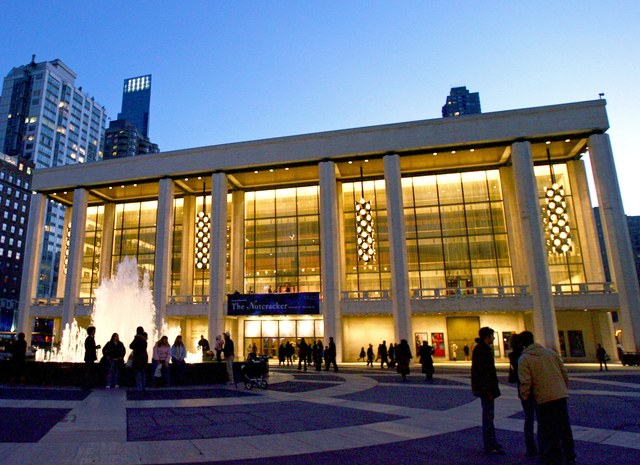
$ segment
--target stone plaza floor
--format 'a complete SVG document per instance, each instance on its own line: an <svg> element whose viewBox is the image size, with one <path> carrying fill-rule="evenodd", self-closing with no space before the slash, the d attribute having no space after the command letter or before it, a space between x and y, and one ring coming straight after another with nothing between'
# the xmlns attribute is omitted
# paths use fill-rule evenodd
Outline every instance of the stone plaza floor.
<svg viewBox="0 0 640 465"><path fill-rule="evenodd" d="M521 408L514 386L507 383L506 365L499 365L502 395L496 402L496 424L498 440L506 448L507 456L485 456L482 451L480 402L470 393L469 362L437 364L434 384L426 384L416 364L406 384L394 370L365 368L362 363L341 365L340 372L301 372L294 368L271 366L269 390L246 390L243 385L150 389L143 395L122 389L83 391L76 389L0 386L0 464L14 465L135 464L315 464L479 464L536 464L538 460L525 457ZM569 410L575 439L578 464L640 464L640 368L612 365L609 372L600 372L595 364L569 365L570 379Z"/></svg>

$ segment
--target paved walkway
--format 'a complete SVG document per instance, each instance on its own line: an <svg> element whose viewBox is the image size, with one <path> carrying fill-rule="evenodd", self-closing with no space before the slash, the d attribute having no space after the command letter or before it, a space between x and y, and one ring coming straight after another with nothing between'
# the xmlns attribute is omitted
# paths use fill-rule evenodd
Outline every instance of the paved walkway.
<svg viewBox="0 0 640 465"><path fill-rule="evenodd" d="M296 369L272 367L269 389L247 391L244 387L222 386L149 390L144 397L122 390L95 390L89 393L72 389L0 387L0 464L61 464L297 464L305 463L322 464L535 464L537 460L525 458L522 434L523 423L520 404L514 388L506 383L506 369L500 373L502 395L496 402L497 437L509 454L504 457L487 457L482 452L479 401L470 394L469 363L436 365L436 381L432 384L425 383L417 365L406 384L392 370L366 369L360 364L347 364L338 372L300 372ZM592 365L570 366L571 377L569 405L579 464L640 463L640 369L618 366L607 372L600 372Z"/></svg>

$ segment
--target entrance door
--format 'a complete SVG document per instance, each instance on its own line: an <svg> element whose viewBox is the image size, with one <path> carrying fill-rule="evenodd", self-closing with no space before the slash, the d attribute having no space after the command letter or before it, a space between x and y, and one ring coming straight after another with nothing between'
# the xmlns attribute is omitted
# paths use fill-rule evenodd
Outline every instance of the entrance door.
<svg viewBox="0 0 640 465"><path fill-rule="evenodd" d="M475 343L475 340L478 336L478 332L480 328L479 317L447 317L447 325L449 357L450 360L464 360L464 345L468 345L470 353Z"/></svg>

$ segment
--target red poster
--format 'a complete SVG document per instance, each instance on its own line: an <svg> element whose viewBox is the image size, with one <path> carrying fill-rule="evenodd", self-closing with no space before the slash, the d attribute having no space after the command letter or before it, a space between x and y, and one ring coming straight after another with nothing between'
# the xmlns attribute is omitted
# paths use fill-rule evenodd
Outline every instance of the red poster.
<svg viewBox="0 0 640 465"><path fill-rule="evenodd" d="M445 357L445 350L444 333L431 333L431 344L434 350L434 357Z"/></svg>

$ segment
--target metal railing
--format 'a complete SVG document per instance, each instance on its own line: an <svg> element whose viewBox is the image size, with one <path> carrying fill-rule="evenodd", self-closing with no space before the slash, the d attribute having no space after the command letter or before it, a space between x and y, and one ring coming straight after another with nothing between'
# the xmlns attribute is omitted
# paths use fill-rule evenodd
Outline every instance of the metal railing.
<svg viewBox="0 0 640 465"><path fill-rule="evenodd" d="M168 300L168 304L208 304L209 300L209 295L174 295L173 296L169 296Z"/></svg>
<svg viewBox="0 0 640 465"><path fill-rule="evenodd" d="M527 285L518 285L514 286L494 286L472 287L438 288L433 288L413 289L411 292L411 299L434 299L457 298L503 297L525 296L529 294Z"/></svg>
<svg viewBox="0 0 640 465"><path fill-rule="evenodd" d="M370 300L390 300L391 296L391 291L387 290L369 290L365 291L345 291L341 292L341 300L369 301Z"/></svg>
<svg viewBox="0 0 640 465"><path fill-rule="evenodd" d="M587 294L608 294L616 292L614 285L610 282L601 282L599 283L588 283L566 284L556 284L552 286L552 293L555 295L564 295Z"/></svg>

